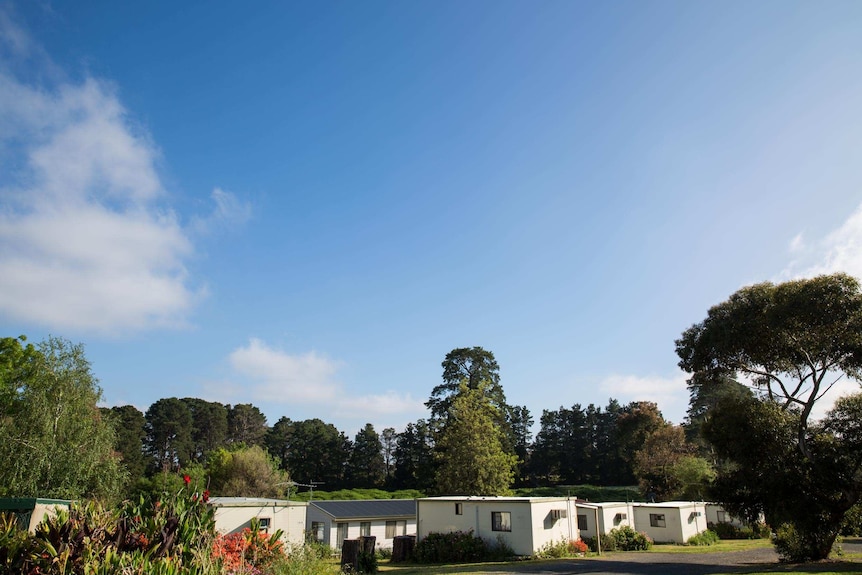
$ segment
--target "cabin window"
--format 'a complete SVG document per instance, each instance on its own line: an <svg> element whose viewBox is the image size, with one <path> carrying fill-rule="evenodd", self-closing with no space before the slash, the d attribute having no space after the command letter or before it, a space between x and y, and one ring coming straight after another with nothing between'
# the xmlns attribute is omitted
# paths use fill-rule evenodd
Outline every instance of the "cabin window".
<svg viewBox="0 0 862 575"><path fill-rule="evenodd" d="M311 535L316 542L324 542L324 532L325 524L322 522L312 522L311 527Z"/></svg>
<svg viewBox="0 0 862 575"><path fill-rule="evenodd" d="M586 514L578 514L577 517L577 521L578 529L581 531L586 531L587 529L587 518Z"/></svg>
<svg viewBox="0 0 862 575"><path fill-rule="evenodd" d="M267 517L259 517L259 529L265 533L268 533L271 525L271 519Z"/></svg>
<svg viewBox="0 0 862 575"><path fill-rule="evenodd" d="M491 512L492 531L511 532L511 512Z"/></svg>
<svg viewBox="0 0 862 575"><path fill-rule="evenodd" d="M371 528L371 522L360 522L360 536L370 536Z"/></svg>
<svg viewBox="0 0 862 575"><path fill-rule="evenodd" d="M456 503L455 506L455 515L464 515L464 504L462 503Z"/></svg>
<svg viewBox="0 0 862 575"><path fill-rule="evenodd" d="M726 513L725 511L717 511L717 519L718 523L726 523L728 522L727 518Z"/></svg>
<svg viewBox="0 0 862 575"><path fill-rule="evenodd" d="M662 528L666 527L665 514L650 514L650 527L657 527Z"/></svg>
<svg viewBox="0 0 862 575"><path fill-rule="evenodd" d="M345 522L338 522L337 525L337 548L341 549L344 540L346 540L348 536L348 532L349 524Z"/></svg>
<svg viewBox="0 0 862 575"><path fill-rule="evenodd" d="M392 539L396 536L396 532L397 522L395 521L386 521L385 534L385 539Z"/></svg>

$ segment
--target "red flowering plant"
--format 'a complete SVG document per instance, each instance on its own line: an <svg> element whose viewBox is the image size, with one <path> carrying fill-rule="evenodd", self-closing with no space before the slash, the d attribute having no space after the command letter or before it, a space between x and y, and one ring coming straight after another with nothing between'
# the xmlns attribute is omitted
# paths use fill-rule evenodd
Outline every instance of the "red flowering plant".
<svg viewBox="0 0 862 575"><path fill-rule="evenodd" d="M164 493L161 497L143 495L136 501L126 501L121 510L118 530L124 535L119 538L122 542L121 549L130 551L141 550L155 557L175 557L185 562L190 561L197 550L207 548L215 536L214 510L207 504L209 495L206 490L202 493L192 489L190 475L183 475L183 487L173 494Z"/></svg>
<svg viewBox="0 0 862 575"><path fill-rule="evenodd" d="M278 559L284 556L284 549L281 539L283 532L277 529L272 535L261 531L258 518L252 518L251 527L238 532L217 536L213 546L213 557L219 559L226 575L258 575L262 573Z"/></svg>

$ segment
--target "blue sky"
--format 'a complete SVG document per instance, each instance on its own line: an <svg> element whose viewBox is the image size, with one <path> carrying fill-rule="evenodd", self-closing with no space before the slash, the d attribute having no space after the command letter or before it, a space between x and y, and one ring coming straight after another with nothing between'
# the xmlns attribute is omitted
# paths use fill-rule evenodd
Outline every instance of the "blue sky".
<svg viewBox="0 0 862 575"><path fill-rule="evenodd" d="M51 333L85 345L107 405L133 404L143 411L158 398L176 396L258 405L270 420L320 417L352 435L367 421L379 430L428 416L422 404L440 379L444 354L456 347L481 346L496 353L509 402L529 407L537 421L543 409L620 400L656 400L668 420L682 422L687 404L685 376L676 366L674 339L740 286L840 270L862 277L862 4L858 2L626 2L263 2L244 7L232 2L16 2L0 4L0 321L3 334L39 340Z"/></svg>

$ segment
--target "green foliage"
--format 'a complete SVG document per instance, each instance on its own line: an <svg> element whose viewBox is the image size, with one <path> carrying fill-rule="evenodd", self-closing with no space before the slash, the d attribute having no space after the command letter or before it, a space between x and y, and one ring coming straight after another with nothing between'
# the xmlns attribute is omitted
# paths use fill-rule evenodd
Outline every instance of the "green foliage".
<svg viewBox="0 0 862 575"><path fill-rule="evenodd" d="M602 547L602 551L641 551L650 549L653 544L652 539L644 533L636 531L629 526L622 526L613 529L601 538ZM587 542L592 550L596 550L595 538L590 538Z"/></svg>
<svg viewBox="0 0 862 575"><path fill-rule="evenodd" d="M496 409L487 398L482 384L478 389L469 389L465 381L461 386L459 395L452 401L449 417L441 431L437 445L437 455L439 464L435 478L435 491L440 494L453 495L507 495L514 478L514 473L517 462L516 455L505 453L502 443L503 437L501 429L497 424Z"/></svg>
<svg viewBox="0 0 862 575"><path fill-rule="evenodd" d="M338 575L338 569L329 559L331 551L326 545L325 553L321 553L319 546L305 544L307 545L293 546L286 549L286 554L274 561L267 570L267 575Z"/></svg>
<svg viewBox="0 0 862 575"><path fill-rule="evenodd" d="M462 383L469 389L483 389L483 393L499 414L498 424L502 421L505 415L507 405L504 392L500 383L499 366L493 353L480 347L456 348L449 352L442 363L443 371L443 383L434 387L429 399L425 404L431 412L433 421L448 418L453 399L460 394Z"/></svg>
<svg viewBox="0 0 862 575"><path fill-rule="evenodd" d="M255 406L251 404L238 404L228 408L228 442L235 444L244 444L249 446L258 445L262 446L268 429L265 415Z"/></svg>
<svg viewBox="0 0 862 575"><path fill-rule="evenodd" d="M472 530L466 532L460 531L445 533L430 533L415 545L413 558L416 563L465 563L508 559L514 556L513 550L500 537L495 545L490 545L482 538L475 536Z"/></svg>
<svg viewBox="0 0 862 575"><path fill-rule="evenodd" d="M857 503L845 515L841 528L840 534L843 536L850 536L857 537L862 536L862 503Z"/></svg>
<svg viewBox="0 0 862 575"><path fill-rule="evenodd" d="M369 552L364 550L360 550L358 557L357 571L361 574L372 574L377 573L379 569L375 552Z"/></svg>
<svg viewBox="0 0 862 575"><path fill-rule="evenodd" d="M697 546L710 546L715 544L719 541L719 537L717 533L710 529L707 530L690 537L687 542L688 545Z"/></svg>
<svg viewBox="0 0 862 575"><path fill-rule="evenodd" d="M148 461L144 454L144 441L146 437L146 421L143 413L133 406L127 405L109 408L100 408L101 413L111 425L116 436L115 447L128 474L128 483L133 484L143 477L148 468Z"/></svg>
<svg viewBox="0 0 862 575"><path fill-rule="evenodd" d="M0 521L0 574L38 573L43 575L90 574L100 575L120 572L174 575L214 573L209 558L209 549L215 533L213 511L204 501L205 495L182 490L173 496L160 499L142 498L135 502L126 502L116 509L106 509L95 503L74 506L68 511L62 511L40 524L33 535L13 530L7 518Z"/></svg>
<svg viewBox="0 0 862 575"><path fill-rule="evenodd" d="M521 497L564 497L569 496L594 502L613 501L642 501L638 487L622 487L586 485L559 485L551 487L526 487L513 489L513 495Z"/></svg>
<svg viewBox="0 0 862 575"><path fill-rule="evenodd" d="M408 423L404 431L397 436L393 456L394 460L393 485L399 488L413 488L425 491L433 488L436 465L434 458L434 439L430 424L420 418L416 423Z"/></svg>
<svg viewBox="0 0 862 575"><path fill-rule="evenodd" d="M386 477L386 464L384 459L383 448L379 436L371 423L367 423L364 428L356 434L348 462L347 473L347 481L356 488L370 488L382 486Z"/></svg>
<svg viewBox="0 0 862 575"><path fill-rule="evenodd" d="M299 483L310 484L314 482L321 482L331 489L341 488L344 483L344 473L350 450L350 440L334 426L319 419L313 419L293 422L287 418L281 418L266 437L267 450L280 462L281 468L287 471L293 480Z"/></svg>
<svg viewBox="0 0 862 575"><path fill-rule="evenodd" d="M852 398L838 404L822 424L811 424L810 418L816 403L837 377L862 378L862 295L858 281L844 273L776 284L764 283L740 289L724 302L710 309L706 319L686 330L676 344L681 367L693 375L689 383L694 396L739 379L750 381L757 395L723 393L706 415L702 430L720 460L720 471L713 488L714 498L736 515L753 521L762 511L773 525L787 523L780 548L785 557L826 559L847 512L862 496L862 432L858 423L862 418L862 397Z"/></svg>
<svg viewBox="0 0 862 575"><path fill-rule="evenodd" d="M284 491L284 485L288 480L287 474L280 470L275 460L262 448L256 445L249 447L240 445L230 450L221 447L211 453L208 462L208 470L210 477L210 489L214 495L225 496L266 497L281 497Z"/></svg>
<svg viewBox="0 0 862 575"><path fill-rule="evenodd" d="M191 412L187 404L178 398L163 398L152 404L145 414L147 435L144 448L151 458L151 464L154 470L165 472L173 472L186 465L192 458L194 447L194 443L192 439L193 421Z"/></svg>
<svg viewBox="0 0 862 575"><path fill-rule="evenodd" d="M730 523L709 523L708 528L716 533L721 540L725 540L764 539L770 537L772 531L765 524L759 523L754 524L753 527L739 527Z"/></svg>
<svg viewBox="0 0 862 575"><path fill-rule="evenodd" d="M546 559L575 557L580 556L588 551L589 546L584 540L566 540L564 539L557 542L550 542L542 546L533 556L536 559Z"/></svg>
<svg viewBox="0 0 862 575"><path fill-rule="evenodd" d="M416 490L403 490L389 491L378 489L345 489L332 491L316 490L313 493L313 500L356 500L379 499L414 499L426 496L423 492ZM291 494L291 500L308 501L311 497L310 490Z"/></svg>
<svg viewBox="0 0 862 575"><path fill-rule="evenodd" d="M113 429L96 407L102 394L84 353L83 347L58 338L50 338L35 346L21 346L23 339L3 338L0 344L0 430L0 495L16 497L43 497L65 499L92 497L111 499L116 498L125 480L125 473L114 451L115 437Z"/></svg>

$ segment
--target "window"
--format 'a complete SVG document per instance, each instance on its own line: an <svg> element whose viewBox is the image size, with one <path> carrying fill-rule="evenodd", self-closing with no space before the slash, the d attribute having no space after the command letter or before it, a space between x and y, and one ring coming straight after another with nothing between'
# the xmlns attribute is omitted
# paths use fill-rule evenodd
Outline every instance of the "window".
<svg viewBox="0 0 862 575"><path fill-rule="evenodd" d="M461 503L455 503L455 514L458 515L463 515L463 504Z"/></svg>
<svg viewBox="0 0 862 575"><path fill-rule="evenodd" d="M718 523L728 523L727 519L726 512L724 511L717 511L717 519Z"/></svg>
<svg viewBox="0 0 862 575"><path fill-rule="evenodd" d="M511 512L492 512L491 515L492 531L496 531L511 532Z"/></svg>
<svg viewBox="0 0 862 575"><path fill-rule="evenodd" d="M666 527L665 516L664 514L650 514L650 527L658 527L662 528Z"/></svg>
<svg viewBox="0 0 862 575"><path fill-rule="evenodd" d="M343 542L348 536L348 523L337 523L337 548L341 549Z"/></svg>
<svg viewBox="0 0 862 575"><path fill-rule="evenodd" d="M312 522L311 527L311 534L310 534L314 541L319 542L324 542L324 532L325 524L322 522Z"/></svg>
<svg viewBox="0 0 862 575"><path fill-rule="evenodd" d="M553 520L557 520L568 517L567 516L567 510L563 509L555 509L551 510L551 517Z"/></svg>
<svg viewBox="0 0 862 575"><path fill-rule="evenodd" d="M371 524L370 522L360 522L360 536L370 536Z"/></svg>
<svg viewBox="0 0 862 575"><path fill-rule="evenodd" d="M396 533L397 521L386 521L385 532L385 539L392 539L396 536L397 532Z"/></svg>
<svg viewBox="0 0 862 575"><path fill-rule="evenodd" d="M587 518L586 514L578 514L577 517L577 521L578 529L581 531L586 531L587 529Z"/></svg>
<svg viewBox="0 0 862 575"><path fill-rule="evenodd" d="M259 517L259 529L265 533L268 533L269 529L271 525L271 519L267 517Z"/></svg>

